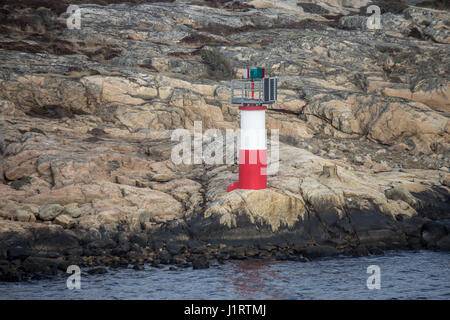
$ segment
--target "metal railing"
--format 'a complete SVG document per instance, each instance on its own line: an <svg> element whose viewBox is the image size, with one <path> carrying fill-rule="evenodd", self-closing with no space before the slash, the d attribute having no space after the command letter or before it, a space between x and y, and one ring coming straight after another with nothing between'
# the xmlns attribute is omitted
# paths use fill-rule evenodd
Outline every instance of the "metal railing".
<svg viewBox="0 0 450 320"><path fill-rule="evenodd" d="M272 104L276 102L277 96L277 78L265 78L261 79L239 79L231 81L231 103L244 105L251 104Z"/></svg>

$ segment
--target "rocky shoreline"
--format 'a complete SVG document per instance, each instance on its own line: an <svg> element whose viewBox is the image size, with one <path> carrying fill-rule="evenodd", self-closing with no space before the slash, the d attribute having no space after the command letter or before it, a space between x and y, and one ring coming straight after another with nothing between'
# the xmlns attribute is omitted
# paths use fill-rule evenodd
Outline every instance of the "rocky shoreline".
<svg viewBox="0 0 450 320"><path fill-rule="evenodd" d="M8 0L0 9L0 251L0 281L21 281L45 277L66 271L69 265L143 268L144 264L200 269L208 267L211 260L254 259L307 261L332 257L377 255L389 250L450 250L450 49L449 12L444 2L422 4L418 1L301 1L132 1L124 4L117 1L45 1L16 3ZM229 104L230 79L238 76L235 71L246 65L263 66L268 74L279 77L279 102L267 110L267 128L279 130L279 173L268 177L268 190L226 192L226 185L237 179L237 165L175 164L171 159L173 130L183 128L193 131L195 121L202 121L202 130L215 129L222 133L239 125L237 107ZM366 30L364 11L371 3L382 7L382 30ZM65 25L67 4L80 4L82 29L69 30ZM94 268L90 272L105 273L105 268ZM212 146L205 140L202 149Z"/></svg>
<svg viewBox="0 0 450 320"><path fill-rule="evenodd" d="M144 232L136 233L118 232L114 234L102 234L103 238L89 241L86 236L81 241L72 234L59 230L40 230L46 239L35 237L31 241L40 243L40 250L26 242L23 237L14 245L1 250L0 271L0 280L8 282L47 279L65 272L70 265L76 265L90 274L99 274L106 273L108 268L132 268L136 270L144 270L144 265L159 269L166 265L172 266L167 270L181 270L185 268L202 269L207 268L214 262L223 263L228 260L256 259L266 261L286 261L307 262L315 260L343 257L358 257L383 254L387 251L396 250L417 250L424 249L450 251L449 233L450 220L424 222L424 218L417 221L408 221L401 225L403 231L408 233L404 239L386 239L362 243L345 243L341 241L333 240L316 243L280 241L272 241L265 239L255 239L254 243L237 241L230 244L226 241L216 244L197 240L179 241L164 241Z"/></svg>

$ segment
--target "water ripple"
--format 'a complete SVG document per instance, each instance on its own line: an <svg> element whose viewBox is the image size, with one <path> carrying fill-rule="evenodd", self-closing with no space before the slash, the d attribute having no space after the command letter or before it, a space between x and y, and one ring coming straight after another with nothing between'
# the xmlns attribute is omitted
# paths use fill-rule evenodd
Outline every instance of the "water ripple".
<svg viewBox="0 0 450 320"><path fill-rule="evenodd" d="M66 277L61 277L50 280L21 283L0 283L0 299L450 299L449 253L422 251L419 252L392 252L383 256L337 259L305 263L293 262L280 262L270 263L250 260L230 262L203 270L188 269L172 271L165 269L154 269L147 266L143 272L130 269L118 269L102 275L82 275L81 290L66 290ZM369 290L366 286L367 275L366 270L369 265L379 265L381 272L381 290Z"/></svg>

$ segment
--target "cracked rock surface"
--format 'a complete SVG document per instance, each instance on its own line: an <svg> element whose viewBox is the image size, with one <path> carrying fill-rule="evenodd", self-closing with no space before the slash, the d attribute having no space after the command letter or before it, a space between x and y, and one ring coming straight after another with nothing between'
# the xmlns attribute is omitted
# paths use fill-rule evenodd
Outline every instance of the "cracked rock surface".
<svg viewBox="0 0 450 320"><path fill-rule="evenodd" d="M450 120L450 56L449 11L444 5L432 8L422 6L416 1L405 1L398 5L382 1L181 1L99 4L80 1L81 29L70 30L65 26L67 2L49 0L18 4L8 0L0 9L0 250L0 281L15 281L65 270L66 264L123 266L146 263L191 266L193 261L213 259L273 258L303 261L326 256L379 254L385 250L423 248L449 250L450 224ZM237 179L237 165L175 164L171 159L172 148L179 142L170 140L174 129L194 129L194 121L202 121L202 129L239 129L238 107L230 104L230 80L239 77L239 68L255 65L266 68L266 74L279 77L278 103L270 106L266 114L266 128L280 130L279 173L269 176L267 190L236 190L227 194L226 186ZM381 30L366 29L366 9L371 3L382 7ZM275 152L269 147L269 157L276 164Z"/></svg>

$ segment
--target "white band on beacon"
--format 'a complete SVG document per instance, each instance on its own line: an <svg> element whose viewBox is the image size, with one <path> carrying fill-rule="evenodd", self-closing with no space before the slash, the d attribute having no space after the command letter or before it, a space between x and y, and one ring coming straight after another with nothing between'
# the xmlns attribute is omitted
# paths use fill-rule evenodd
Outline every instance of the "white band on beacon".
<svg viewBox="0 0 450 320"><path fill-rule="evenodd" d="M265 110L240 110L241 120L240 145L240 150L262 150L266 149L266 139L265 116Z"/></svg>

